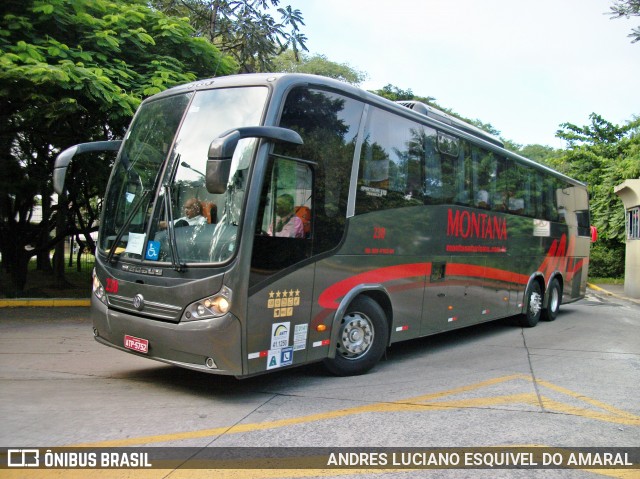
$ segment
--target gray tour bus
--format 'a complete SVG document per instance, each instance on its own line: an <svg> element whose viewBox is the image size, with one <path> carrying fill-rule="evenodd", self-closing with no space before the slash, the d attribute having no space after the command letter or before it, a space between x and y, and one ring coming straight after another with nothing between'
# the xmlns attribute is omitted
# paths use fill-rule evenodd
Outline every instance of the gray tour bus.
<svg viewBox="0 0 640 479"><path fill-rule="evenodd" d="M123 140L79 144L60 153L54 169L54 189L62 193L67 168L74 155L89 151L118 151L103 203L93 284L92 317L96 341L134 354L200 371L242 377L322 360L335 375L363 374L374 366L390 344L514 315L526 328L557 317L560 304L577 300L585 295L590 241L588 199L585 185L506 150L497 138L419 102L395 103L333 79L297 74L256 74L215 78L172 88L143 101Z"/></svg>

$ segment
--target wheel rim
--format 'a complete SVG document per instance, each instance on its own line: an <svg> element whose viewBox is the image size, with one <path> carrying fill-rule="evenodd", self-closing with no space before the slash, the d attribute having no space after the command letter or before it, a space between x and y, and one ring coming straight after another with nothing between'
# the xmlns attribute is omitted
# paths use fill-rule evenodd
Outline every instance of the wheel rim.
<svg viewBox="0 0 640 479"><path fill-rule="evenodd" d="M531 316L537 316L540 312L542 308L542 297L540 293L536 291L533 291L530 296L529 305Z"/></svg>
<svg viewBox="0 0 640 479"><path fill-rule="evenodd" d="M559 292L557 288L552 288L549 306L550 310L555 312L558 309L559 305L560 297Z"/></svg>
<svg viewBox="0 0 640 479"><path fill-rule="evenodd" d="M370 349L373 343L374 337L374 328L370 319L365 315L361 313L348 313L343 320L343 325L340 332L340 341L338 348L341 355L346 359L353 360L358 359L365 355Z"/></svg>

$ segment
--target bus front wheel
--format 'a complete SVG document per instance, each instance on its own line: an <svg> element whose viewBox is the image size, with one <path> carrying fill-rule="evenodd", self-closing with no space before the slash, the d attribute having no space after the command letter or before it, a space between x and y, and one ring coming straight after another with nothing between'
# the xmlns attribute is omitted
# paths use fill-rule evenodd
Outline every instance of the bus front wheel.
<svg viewBox="0 0 640 479"><path fill-rule="evenodd" d="M379 361L385 350L388 342L389 334L386 316L383 310L377 302L366 296L360 296L350 304L340 322L335 358L327 358L324 362L325 366L331 373L341 376L346 376L362 374L368 371Z"/></svg>
<svg viewBox="0 0 640 479"><path fill-rule="evenodd" d="M542 312L543 296L541 287L538 281L532 281L527 290L527 304L526 311L520 316L520 325L524 327L532 327L536 326L540 319Z"/></svg>

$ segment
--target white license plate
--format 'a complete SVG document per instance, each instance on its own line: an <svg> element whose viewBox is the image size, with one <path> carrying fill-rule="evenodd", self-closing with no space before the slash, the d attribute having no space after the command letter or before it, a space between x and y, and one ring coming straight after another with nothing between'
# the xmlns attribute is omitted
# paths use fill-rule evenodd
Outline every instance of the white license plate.
<svg viewBox="0 0 640 479"><path fill-rule="evenodd" d="M124 340L124 347L131 350L145 354L148 353L149 341L146 339L139 338L128 335L125 335Z"/></svg>

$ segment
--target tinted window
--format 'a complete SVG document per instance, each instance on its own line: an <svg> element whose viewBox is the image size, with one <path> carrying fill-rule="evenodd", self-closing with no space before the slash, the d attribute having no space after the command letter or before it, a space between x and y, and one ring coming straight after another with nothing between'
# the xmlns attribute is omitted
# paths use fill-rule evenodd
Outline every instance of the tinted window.
<svg viewBox="0 0 640 479"><path fill-rule="evenodd" d="M271 156L263 187L259 209L252 256L251 285L255 284L272 275L311 256L312 221L311 206L313 202L313 176L311 167L307 164L288 159Z"/></svg>
<svg viewBox="0 0 640 479"><path fill-rule="evenodd" d="M336 247L340 242L344 233L349 186L356 140L364 104L358 101L335 93L300 87L292 90L288 95L284 105L280 125L298 132L304 141L304 145L276 144L274 154L315 162L314 171L314 195L311 207L314 222L313 253L317 254Z"/></svg>
<svg viewBox="0 0 640 479"><path fill-rule="evenodd" d="M381 209L387 209L443 201L443 173L440 154L436 148L436 135L435 130L378 109L372 109L367 123L360 161L356 199L356 214L361 214Z"/></svg>

